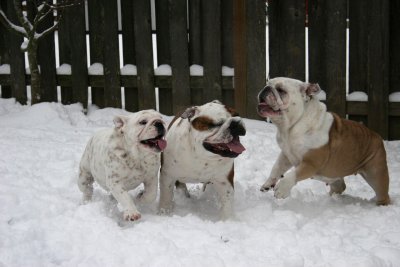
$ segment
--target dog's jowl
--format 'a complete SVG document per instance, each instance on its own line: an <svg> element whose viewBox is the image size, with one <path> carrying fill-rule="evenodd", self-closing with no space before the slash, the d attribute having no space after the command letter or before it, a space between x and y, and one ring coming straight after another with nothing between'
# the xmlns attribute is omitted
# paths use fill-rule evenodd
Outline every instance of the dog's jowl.
<svg viewBox="0 0 400 267"><path fill-rule="evenodd" d="M160 200L159 207L161 213L169 213L173 206L173 202L174 188L177 181L177 185L187 191L186 187L184 183L209 183L213 185L218 193L221 203L221 216L223 219L228 218L232 211L234 167L234 158L241 154L245 149L240 142L239 137L245 135L246 131L241 118L231 109L216 101L214 101L201 106L189 107L182 115L178 116L171 122L166 138L168 142L168 146L163 153L160 180Z"/></svg>
<svg viewBox="0 0 400 267"><path fill-rule="evenodd" d="M112 196L120 203L123 209L125 220L138 220L141 216L128 192L143 182L145 189L137 198L140 201L147 202L151 202L156 199L158 187L158 173L160 165L160 152L166 148L166 142L164 136L166 131L160 114L153 110L144 110L129 116L117 116L114 120L115 127L112 129L106 129L95 134L89 141L82 157L80 164L80 172L78 181L78 185L83 194L84 201L91 200L93 192L93 182L95 181L106 190L111 192Z"/></svg>
<svg viewBox="0 0 400 267"><path fill-rule="evenodd" d="M270 80L258 96L258 112L263 117L269 117L277 127L277 141L282 151L273 167L269 177L261 188L262 192L274 188L276 198L286 198L290 193L291 188L298 182L311 177L322 180L330 185L330 194L341 194L346 187L343 177L359 173L375 191L377 205L386 205L391 202L388 194L389 182L385 148L381 136L359 123L341 118L337 115L326 111L326 106L314 96L320 91L318 84L311 84L288 78L275 78Z"/></svg>

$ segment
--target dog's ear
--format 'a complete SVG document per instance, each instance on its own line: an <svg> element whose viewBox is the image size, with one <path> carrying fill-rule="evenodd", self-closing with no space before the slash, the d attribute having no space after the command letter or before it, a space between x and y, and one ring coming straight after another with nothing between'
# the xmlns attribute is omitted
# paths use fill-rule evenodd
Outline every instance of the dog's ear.
<svg viewBox="0 0 400 267"><path fill-rule="evenodd" d="M321 90L321 89L318 83L307 83L306 86L305 91L308 96L310 96L317 95Z"/></svg>
<svg viewBox="0 0 400 267"><path fill-rule="evenodd" d="M184 119L189 119L189 120L196 114L198 110L197 106L193 106L188 108L182 113L180 117Z"/></svg>
<svg viewBox="0 0 400 267"><path fill-rule="evenodd" d="M114 117L113 121L116 129L118 129L118 130L122 128L127 122L128 118L127 116L118 115Z"/></svg>

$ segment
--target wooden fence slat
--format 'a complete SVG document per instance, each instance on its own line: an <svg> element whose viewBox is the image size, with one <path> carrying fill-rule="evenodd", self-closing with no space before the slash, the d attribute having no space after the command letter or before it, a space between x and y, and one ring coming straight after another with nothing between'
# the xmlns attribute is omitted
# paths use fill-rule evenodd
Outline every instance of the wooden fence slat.
<svg viewBox="0 0 400 267"><path fill-rule="evenodd" d="M189 43L190 61L190 65L196 64L201 65L203 64L203 59L202 54L203 50L202 43L202 27L201 21L202 23L201 10L201 0L190 0L189 3Z"/></svg>
<svg viewBox="0 0 400 267"><path fill-rule="evenodd" d="M202 1L202 23L203 51L204 83L203 96L204 102L208 102L217 99L222 101L221 76L221 25L221 0L215 0L213 1Z"/></svg>
<svg viewBox="0 0 400 267"><path fill-rule="evenodd" d="M272 78L280 76L284 76L301 80L305 80L305 5L304 1L292 0L282 0L278 1L270 1L268 8L269 18L269 32L270 40L269 47L270 77Z"/></svg>
<svg viewBox="0 0 400 267"><path fill-rule="evenodd" d="M266 81L266 31L265 33L266 25L266 7L264 1L246 1L247 31L247 42L246 46L247 54L247 93L246 100L247 104L246 113L246 117L254 119L259 118L256 110L257 104L257 95L260 89L264 88Z"/></svg>
<svg viewBox="0 0 400 267"><path fill-rule="evenodd" d="M234 78L235 94L235 107L241 116L251 118L259 118L256 112L257 100L256 96L259 90L265 85L266 75L266 66L265 58L266 54L265 45L265 25L266 21L265 12L265 2L261 1L256 1L234 0L234 64L235 74Z"/></svg>
<svg viewBox="0 0 400 267"><path fill-rule="evenodd" d="M72 25L71 26L70 18L71 14L69 8L63 11L62 19L58 26L58 39L59 55L59 59L60 65L65 64L71 64L71 50L70 48L72 43L70 37L70 33L69 29ZM61 86L61 104L73 104L73 92L72 87Z"/></svg>
<svg viewBox="0 0 400 267"><path fill-rule="evenodd" d="M194 64L203 66L203 51L202 42L203 44L202 35L202 9L201 0L191 0L188 2L189 6L189 66ZM191 105L200 105L204 104L203 99L203 89L199 90L194 90L196 89L191 88L190 95L191 93Z"/></svg>
<svg viewBox="0 0 400 267"><path fill-rule="evenodd" d="M135 42L135 46L137 67L138 85L139 105L139 109L143 109L156 108L155 96L154 81L153 56L152 45L151 13L150 6L150 1L134 0L134 22Z"/></svg>
<svg viewBox="0 0 400 267"><path fill-rule="evenodd" d="M39 40L38 45L37 53L38 59L38 63L40 67L40 77L41 81L40 84L41 88L40 89L40 102L57 102L56 74L55 48L54 39L54 32L53 32ZM40 23L38 27L38 31L41 32L49 28L54 25L54 20L53 16L49 15ZM46 0L51 3L53 2L50 0Z"/></svg>
<svg viewBox="0 0 400 267"><path fill-rule="evenodd" d="M368 126L380 134L384 139L388 139L388 104L389 82L389 4L389 0L384 0L380 1L368 1L369 5L368 14L369 35L368 42L368 69L367 69L369 109L368 116Z"/></svg>
<svg viewBox="0 0 400 267"><path fill-rule="evenodd" d="M120 74L119 51L118 28L118 20L117 1L106 0L104 4L104 34L106 37L104 40L103 48L104 70L105 82L104 95L105 99L104 104L108 107L112 107L121 108L121 91L119 79Z"/></svg>
<svg viewBox="0 0 400 267"><path fill-rule="evenodd" d="M169 4L170 42L172 76L172 87L173 109L174 114L176 114L184 108L191 104L189 87L190 83L189 72L189 59L187 31L187 0L169 0Z"/></svg>
<svg viewBox="0 0 400 267"><path fill-rule="evenodd" d="M81 102L86 109L88 102L88 79L87 56L86 31L85 20L85 8L84 3L80 5L71 7L68 11L70 16L69 18L70 23L71 59L72 80L73 102Z"/></svg>
<svg viewBox="0 0 400 267"><path fill-rule="evenodd" d="M85 7L83 3L82 4L69 7L63 11L63 17L59 25L58 30L59 45L60 65L65 64L71 64L71 79L70 86L61 86L61 102L64 104L68 104L80 102L86 109L88 102L88 73L87 64L86 41L85 16ZM58 75L57 77L59 85L63 83L62 76Z"/></svg>
<svg viewBox="0 0 400 267"><path fill-rule="evenodd" d="M7 35L9 32L1 23L0 26L0 65L5 64L9 64L10 61L7 46L8 48L8 40ZM3 82L1 85L1 97L4 98L8 98L12 97L12 90L11 86L6 85L5 86ZM7 1L1 1L0 6L3 10L7 10Z"/></svg>
<svg viewBox="0 0 400 267"><path fill-rule="evenodd" d="M20 48L23 41L23 37L11 32L7 32L8 39L8 43L7 47L10 58L10 72L11 70L12 91L10 97L15 97L18 102L22 104L27 104L27 96L25 76L25 64L24 55ZM19 25L14 8L13 0L7 0L7 6L6 10L4 10L10 20L11 21L16 24Z"/></svg>
<svg viewBox="0 0 400 267"><path fill-rule="evenodd" d="M233 0L221 0L221 31L222 29L221 38L221 42L222 64L224 66L233 67L233 7ZM223 103L229 106L234 107L234 91L222 90L222 99Z"/></svg>
<svg viewBox="0 0 400 267"><path fill-rule="evenodd" d="M329 110L335 112L341 117L345 117L346 113L346 30L347 4L347 0L331 1L324 1L310 0L309 32L310 42L309 41L310 61L310 81L319 83L322 89L326 91L327 95L326 103Z"/></svg>
<svg viewBox="0 0 400 267"><path fill-rule="evenodd" d="M390 74L389 87L390 93L400 91L400 53L399 49L400 45L400 36L399 32L400 24L400 16L398 15L400 8L400 0L391 0L390 3L390 45L389 50L390 56ZM389 140L400 140L400 117L389 117Z"/></svg>
<svg viewBox="0 0 400 267"><path fill-rule="evenodd" d="M132 0L121 0L122 29L123 51L123 65L130 64L136 65L135 44L135 36L133 24L134 24L134 8ZM132 112L138 111L139 107L138 98L138 91L137 87L126 87L126 85L124 89L125 97L125 109Z"/></svg>
<svg viewBox="0 0 400 267"><path fill-rule="evenodd" d="M89 30L90 52L90 64L99 63L103 63L104 61L103 53L104 33L104 10L105 0L88 0ZM104 88L98 87L92 87L91 89L92 103L96 105L101 108L105 107L104 100Z"/></svg>
<svg viewBox="0 0 400 267"><path fill-rule="evenodd" d="M157 43L157 61L158 65L166 64L171 65L170 46L169 6L169 0L159 0L155 2L156 8L156 21ZM172 106L173 102L172 95L172 90L171 86L169 87L158 87L159 97L159 109L161 113L170 115L174 114Z"/></svg>

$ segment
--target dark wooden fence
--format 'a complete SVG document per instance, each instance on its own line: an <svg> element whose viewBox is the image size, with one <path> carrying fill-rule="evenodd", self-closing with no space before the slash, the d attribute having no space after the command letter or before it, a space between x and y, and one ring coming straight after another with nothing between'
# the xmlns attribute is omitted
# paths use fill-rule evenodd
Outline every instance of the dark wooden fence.
<svg viewBox="0 0 400 267"><path fill-rule="evenodd" d="M42 85L42 101L57 101L57 86L61 86L61 102L65 104L79 102L86 106L88 102L88 87L91 87L92 102L101 107L121 107L123 97L120 88L124 87L125 108L130 111L156 107L155 87L159 88L159 106L162 113L170 115L187 106L218 99L236 108L243 117L256 118L256 95L265 83L266 71L266 44L265 40L266 6L264 0L155 0L154 6L156 23L151 27L151 0L120 0L122 27L118 27L118 0L87 0L87 16L85 21L85 5L74 6L65 11L58 30L59 54L60 64L68 63L71 67L71 74L56 74L54 35L50 36L39 44L39 61L41 65ZM400 139L400 103L388 101L388 94L400 89L400 17L397 13L400 7L400 0L341 0L335 1L313 0L268 0L269 33L269 77L287 76L304 80L306 75L305 23L309 26L309 81L318 82L326 92L328 109L363 122L387 139ZM0 74L2 97L15 97L20 103L27 103L26 87L29 83L29 75L25 74L24 56L20 51L21 37L8 32L0 25L0 64L10 64L10 73ZM350 18L350 91L365 91L368 95L368 102L347 101L346 93L346 18ZM158 65L171 65L172 75L157 75L152 64L156 58ZM12 20L16 20L11 0L1 0L1 7ZM100 62L103 68L103 73L90 73L87 67ZM137 73L121 73L121 67L130 64L137 66ZM204 71L202 75L190 73L190 65L202 65ZM222 66L234 68L234 74L221 75ZM123 51L119 50L119 39L122 35ZM157 59L153 53L153 44L157 46ZM157 37L156 44L151 43L154 33ZM118 58L122 51L122 64ZM88 61L87 50L91 55Z"/></svg>

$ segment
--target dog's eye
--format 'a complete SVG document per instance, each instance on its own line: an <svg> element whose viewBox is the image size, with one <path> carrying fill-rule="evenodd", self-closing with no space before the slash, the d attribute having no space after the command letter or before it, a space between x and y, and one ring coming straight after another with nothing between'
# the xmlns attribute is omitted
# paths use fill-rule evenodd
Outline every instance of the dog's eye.
<svg viewBox="0 0 400 267"><path fill-rule="evenodd" d="M138 123L141 125L146 125L147 124L147 120L142 120Z"/></svg>
<svg viewBox="0 0 400 267"><path fill-rule="evenodd" d="M285 92L282 88L277 88L278 93L281 94L286 94L286 90Z"/></svg>

